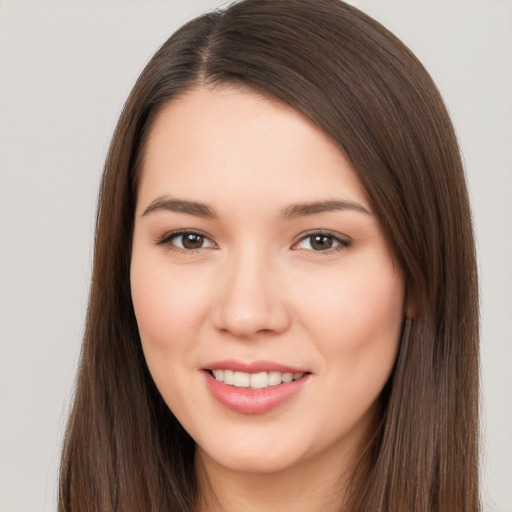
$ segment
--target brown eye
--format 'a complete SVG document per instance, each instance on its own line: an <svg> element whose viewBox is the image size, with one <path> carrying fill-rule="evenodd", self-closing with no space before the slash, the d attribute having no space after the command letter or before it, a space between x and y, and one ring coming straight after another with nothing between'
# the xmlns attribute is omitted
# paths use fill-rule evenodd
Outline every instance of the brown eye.
<svg viewBox="0 0 512 512"><path fill-rule="evenodd" d="M213 248L217 245L205 235L199 232L187 231L185 232L175 232L166 236L157 242L158 245L166 245L170 249L174 249L184 251L193 251L205 248Z"/></svg>
<svg viewBox="0 0 512 512"><path fill-rule="evenodd" d="M338 237L332 234L326 233L315 233L304 236L294 247L295 248L309 250L315 252L331 252L347 248L351 245L351 242Z"/></svg>
<svg viewBox="0 0 512 512"><path fill-rule="evenodd" d="M182 239L182 244L185 249L196 249L201 248L204 242L205 236L193 233L189 233L187 234L181 235Z"/></svg>
<svg viewBox="0 0 512 512"><path fill-rule="evenodd" d="M311 235L310 238L310 244L312 248L317 251L327 250L332 248L334 242L333 237L326 235Z"/></svg>

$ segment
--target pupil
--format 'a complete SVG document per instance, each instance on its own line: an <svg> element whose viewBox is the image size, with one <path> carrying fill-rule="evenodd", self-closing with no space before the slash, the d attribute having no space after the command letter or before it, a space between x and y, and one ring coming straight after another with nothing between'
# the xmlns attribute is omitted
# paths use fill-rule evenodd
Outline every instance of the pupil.
<svg viewBox="0 0 512 512"><path fill-rule="evenodd" d="M324 250L328 249L332 247L332 239L330 236L326 235L316 235L312 237L311 245L313 249L318 250Z"/></svg>
<svg viewBox="0 0 512 512"><path fill-rule="evenodd" d="M196 249L201 247L203 243L204 237L201 235L199 235L191 233L192 234L186 234L183 238L183 246L187 249Z"/></svg>

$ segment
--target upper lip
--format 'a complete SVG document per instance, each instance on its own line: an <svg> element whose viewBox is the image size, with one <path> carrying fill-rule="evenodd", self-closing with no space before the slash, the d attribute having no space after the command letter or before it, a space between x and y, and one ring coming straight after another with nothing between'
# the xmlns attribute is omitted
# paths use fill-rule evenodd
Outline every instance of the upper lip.
<svg viewBox="0 0 512 512"><path fill-rule="evenodd" d="M295 367L275 362L262 360L252 361L223 360L212 362L204 366L203 370L229 370L247 373L253 373L277 371L283 373L306 373L310 371L303 368Z"/></svg>

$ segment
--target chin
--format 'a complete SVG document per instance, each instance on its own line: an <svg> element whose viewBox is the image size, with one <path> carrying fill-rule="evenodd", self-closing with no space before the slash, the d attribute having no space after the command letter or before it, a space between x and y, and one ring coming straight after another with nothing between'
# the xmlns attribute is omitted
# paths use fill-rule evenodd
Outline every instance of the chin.
<svg viewBox="0 0 512 512"><path fill-rule="evenodd" d="M284 454L280 452L279 453L269 454L265 452L242 453L231 451L220 453L214 452L206 455L213 465L218 466L230 471L241 473L256 475L266 475L285 471L295 466L299 462L291 453Z"/></svg>
<svg viewBox="0 0 512 512"><path fill-rule="evenodd" d="M226 441L221 442L217 439L210 442L198 444L198 455L205 458L211 463L232 471L256 474L266 474L280 472L299 464L303 458L307 457L307 453L297 448L304 447L304 439L296 439L294 435L283 438L281 431L276 434L263 436L249 435L243 435L239 437L232 435L222 435Z"/></svg>

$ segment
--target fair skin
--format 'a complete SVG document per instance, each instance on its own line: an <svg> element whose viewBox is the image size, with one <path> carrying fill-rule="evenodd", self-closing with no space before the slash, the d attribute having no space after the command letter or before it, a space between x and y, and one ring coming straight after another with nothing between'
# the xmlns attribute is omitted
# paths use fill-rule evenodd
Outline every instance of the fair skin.
<svg viewBox="0 0 512 512"><path fill-rule="evenodd" d="M313 512L332 509L376 423L378 397L392 370L405 314L403 277L392 260L386 240L359 178L335 143L304 116L289 107L240 87L198 87L170 102L158 115L147 144L137 198L131 270L132 296L143 348L149 369L164 400L197 444L196 465L205 510L240 511L289 510ZM236 384L229 380L227 370L237 371Z"/></svg>

